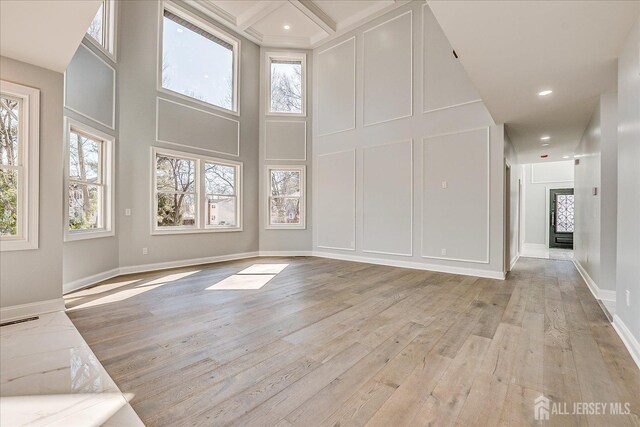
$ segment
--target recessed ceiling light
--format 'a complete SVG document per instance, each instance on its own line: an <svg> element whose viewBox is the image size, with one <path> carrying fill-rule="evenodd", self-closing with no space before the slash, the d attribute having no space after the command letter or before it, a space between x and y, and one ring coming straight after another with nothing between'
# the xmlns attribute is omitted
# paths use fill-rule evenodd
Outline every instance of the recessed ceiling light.
<svg viewBox="0 0 640 427"><path fill-rule="evenodd" d="M205 79L209 78L209 75L205 75L203 76Z"/></svg>
<svg viewBox="0 0 640 427"><path fill-rule="evenodd" d="M291 28L290 25L284 25L284 27L282 27L286 30L289 30Z"/></svg>
<svg viewBox="0 0 640 427"><path fill-rule="evenodd" d="M571 157L569 156L564 156L561 158L565 159L569 159Z"/></svg>
<svg viewBox="0 0 640 427"><path fill-rule="evenodd" d="M540 96L547 96L554 92L551 90L544 90L540 92L537 94Z"/></svg>
<svg viewBox="0 0 640 427"><path fill-rule="evenodd" d="M545 147L551 145L548 143L543 143L542 146Z"/></svg>
<svg viewBox="0 0 640 427"><path fill-rule="evenodd" d="M182 33L183 31L183 29L179 28L176 30L178 33Z"/></svg>
<svg viewBox="0 0 640 427"><path fill-rule="evenodd" d="M550 136L542 136L540 139L540 140L545 141L550 139Z"/></svg>

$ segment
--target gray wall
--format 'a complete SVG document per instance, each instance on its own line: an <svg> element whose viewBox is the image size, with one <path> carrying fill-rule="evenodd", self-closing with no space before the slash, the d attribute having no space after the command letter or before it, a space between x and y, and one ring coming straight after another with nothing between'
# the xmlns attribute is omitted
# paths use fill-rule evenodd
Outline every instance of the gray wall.
<svg viewBox="0 0 640 427"><path fill-rule="evenodd" d="M429 8L421 3L412 2L314 50L313 111L314 123L313 151L314 161L314 250L337 257L465 271L499 273L503 267L503 126L496 126L459 63L451 53L452 49ZM377 177L386 173L392 185L383 185ZM459 218L455 225L445 231L439 225L452 223L451 218ZM441 181L449 182L446 190L441 188Z"/></svg>
<svg viewBox="0 0 640 427"><path fill-rule="evenodd" d="M259 76L260 51L257 45L236 35L241 40L240 55L240 117L218 111L157 91L155 77L158 71L157 45L158 41L158 20L161 3L149 1L121 1L118 69L119 119L119 148L117 157L120 168L117 179L118 195L116 202L119 240L119 267L137 266L258 251L258 121ZM242 161L244 165L243 196L243 232L229 232L152 236L150 232L151 222L151 146L162 147L199 154ZM171 100L183 105L180 116L161 116L160 128L178 127L189 114L198 115L203 113L187 107L192 107L239 122L240 142L240 157L218 154L205 150L219 150L215 140L194 140L191 148L156 141L156 97ZM202 129L190 129L196 134L206 134L209 128L207 122L193 120L191 127L202 126ZM229 32L198 12L194 12L215 26ZM123 216L126 208L132 209L132 216ZM148 247L148 255L142 255L142 247Z"/></svg>
<svg viewBox="0 0 640 427"><path fill-rule="evenodd" d="M39 178L39 248L35 250L28 250L4 252L0 253L0 307L5 307L53 299L62 298L62 205L61 190L63 177L61 167L63 154L62 145L63 121L62 117L63 79L62 74L0 56L1 79L40 89L40 141L39 161L40 165Z"/></svg>
<svg viewBox="0 0 640 427"><path fill-rule="evenodd" d="M313 172L312 167L312 116L311 112L312 98L311 81L313 81L313 56L311 51L273 48L260 48L260 96L259 100L260 114L259 191L259 244L261 252L307 252L312 250L312 210L313 206L311 193ZM306 166L306 229L266 229L268 222L268 194L265 169L267 165ZM267 94L270 87L268 80L268 72L266 58L266 52L300 52L306 54L306 117L295 116L267 115Z"/></svg>
<svg viewBox="0 0 640 427"><path fill-rule="evenodd" d="M636 346L640 339L640 194L638 190L640 183L640 62L638 46L640 42L640 21L639 19L628 38L618 61L618 170L617 255L616 320L622 322L635 338ZM630 305L626 304L626 291L630 291ZM640 360L640 349L636 348L636 361Z"/></svg>
<svg viewBox="0 0 640 427"><path fill-rule="evenodd" d="M581 163L575 166L576 224L576 232L574 236L574 258L587 272L589 276L601 290L615 291L616 286L617 180L617 93L609 93L601 96L597 107L575 151ZM606 295L598 295L603 299L614 299L610 293L610 297L602 298ZM593 195L593 187L598 188L597 195Z"/></svg>
<svg viewBox="0 0 640 427"><path fill-rule="evenodd" d="M114 147L116 156L119 154L117 92L117 63L97 49L86 37L76 52L65 74L65 102L64 115L115 137ZM63 282L66 289L73 287L75 282L115 269L119 266L118 249L118 215L113 218L114 236L94 239L63 242ZM115 176L119 175L118 162L114 162ZM66 203L66 192L63 188L64 195ZM87 254L95 254L98 256L87 256ZM120 209L116 203L116 212Z"/></svg>
<svg viewBox="0 0 640 427"><path fill-rule="evenodd" d="M525 246L535 245L548 247L547 243L546 226L548 214L547 203L548 191L552 188L573 188L573 161L564 161L545 164L524 164L523 189L523 208L524 222L523 230L524 234L523 239ZM544 165L552 165L547 167Z"/></svg>
<svg viewBox="0 0 640 427"><path fill-rule="evenodd" d="M600 203L600 195L593 195L593 187L600 189L600 176L601 172L600 155L601 145L600 140L602 127L600 114L601 110L599 103L587 127L576 150L580 165L575 165L575 221L574 244L574 259L581 265L596 284L600 283L600 220L601 216Z"/></svg>

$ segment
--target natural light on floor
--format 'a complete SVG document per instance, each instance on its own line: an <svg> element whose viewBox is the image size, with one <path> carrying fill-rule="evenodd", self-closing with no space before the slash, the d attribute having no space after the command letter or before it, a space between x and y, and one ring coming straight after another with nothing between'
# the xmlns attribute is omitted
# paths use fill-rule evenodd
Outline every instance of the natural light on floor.
<svg viewBox="0 0 640 427"><path fill-rule="evenodd" d="M234 275L230 276L207 288L207 290L255 290L260 289L288 266L288 264L255 264Z"/></svg>

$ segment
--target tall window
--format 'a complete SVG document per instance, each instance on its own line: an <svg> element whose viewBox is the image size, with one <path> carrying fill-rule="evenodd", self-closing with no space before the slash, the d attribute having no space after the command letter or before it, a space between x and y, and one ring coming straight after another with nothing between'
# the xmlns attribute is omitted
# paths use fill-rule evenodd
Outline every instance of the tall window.
<svg viewBox="0 0 640 427"><path fill-rule="evenodd" d="M4 81L0 81L0 249L4 251L12 250L33 249L38 248L38 167L39 125L39 90Z"/></svg>
<svg viewBox="0 0 640 427"><path fill-rule="evenodd" d="M92 42L98 46L106 53L111 56L114 52L115 38L114 30L115 4L115 0L103 0L87 31L87 34Z"/></svg>
<svg viewBox="0 0 640 427"><path fill-rule="evenodd" d="M194 155L175 151L156 148L153 153L155 170L154 177L154 209L153 228L154 234L160 234L209 231L238 231L242 230L241 215L241 186L242 164L238 162Z"/></svg>
<svg viewBox="0 0 640 427"><path fill-rule="evenodd" d="M65 235L65 240L74 240L110 236L114 235L112 225L113 209L113 137L107 135L73 120L67 119L67 132L68 136L66 177L67 183L67 202L66 209L67 227Z"/></svg>
<svg viewBox="0 0 640 427"><path fill-rule="evenodd" d="M269 114L304 115L306 98L305 89L305 55L294 53L267 53L269 79L268 108Z"/></svg>
<svg viewBox="0 0 640 427"><path fill-rule="evenodd" d="M211 27L203 21L197 20L176 9L164 9L163 24L163 36L161 66L161 87L183 96L227 110L237 111L236 93L238 41Z"/></svg>
<svg viewBox="0 0 640 427"><path fill-rule="evenodd" d="M268 192L269 196L268 205L268 228L288 228L301 229L305 228L305 166L288 167L270 166L267 168L268 176Z"/></svg>

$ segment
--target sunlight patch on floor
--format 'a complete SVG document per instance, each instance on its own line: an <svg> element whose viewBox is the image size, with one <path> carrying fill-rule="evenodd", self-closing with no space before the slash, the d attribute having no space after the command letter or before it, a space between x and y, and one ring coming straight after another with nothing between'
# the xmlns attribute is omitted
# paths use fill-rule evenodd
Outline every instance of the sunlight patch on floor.
<svg viewBox="0 0 640 427"><path fill-rule="evenodd" d="M163 284L181 279L192 275L200 272L201 270L178 273L171 274L160 277L148 282L138 285L138 287L144 286L151 285Z"/></svg>
<svg viewBox="0 0 640 427"><path fill-rule="evenodd" d="M67 311L71 311L91 307L98 306L111 303L123 301L130 298L148 291L159 287L164 284L158 284L156 285L151 285L144 287L140 287L129 289L122 290L118 292L75 306L67 309Z"/></svg>
<svg viewBox="0 0 640 427"><path fill-rule="evenodd" d="M255 264L246 268L238 273L228 277L213 285L205 289L208 290L255 290L260 289L264 286L278 274L284 270L290 264Z"/></svg>
<svg viewBox="0 0 640 427"><path fill-rule="evenodd" d="M289 264L255 264L249 267L236 274L277 274L284 270Z"/></svg>

